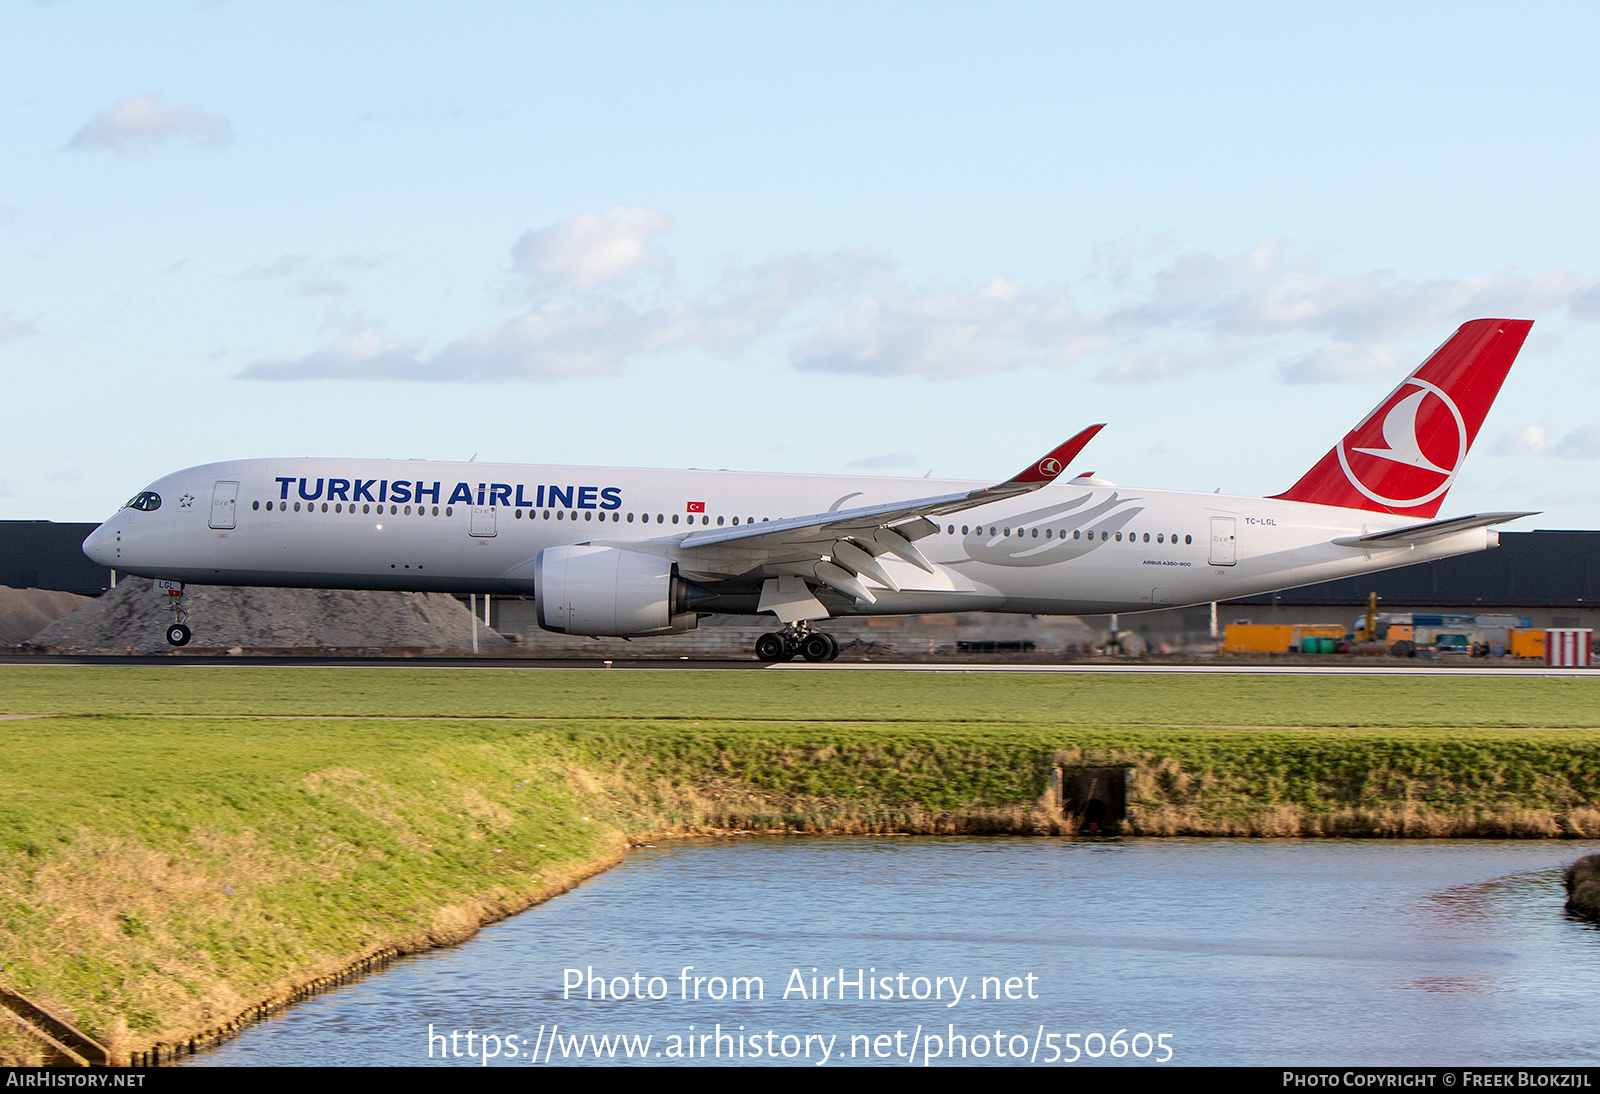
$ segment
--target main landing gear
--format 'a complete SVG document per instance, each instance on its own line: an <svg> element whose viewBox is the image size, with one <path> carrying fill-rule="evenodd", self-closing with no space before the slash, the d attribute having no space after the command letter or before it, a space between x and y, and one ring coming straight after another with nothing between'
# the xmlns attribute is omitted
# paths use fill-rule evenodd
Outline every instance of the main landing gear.
<svg viewBox="0 0 1600 1094"><path fill-rule="evenodd" d="M787 661L798 655L807 661L815 663L835 660L839 652L838 644L832 636L823 632L812 631L804 622L797 624L788 624L779 632L770 632L762 635L756 640L755 651L759 660L766 662Z"/></svg>

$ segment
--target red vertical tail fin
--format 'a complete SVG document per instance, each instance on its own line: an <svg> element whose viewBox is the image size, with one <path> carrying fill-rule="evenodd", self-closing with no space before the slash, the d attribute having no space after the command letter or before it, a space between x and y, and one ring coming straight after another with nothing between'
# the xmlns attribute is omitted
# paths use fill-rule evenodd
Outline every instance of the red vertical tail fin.
<svg viewBox="0 0 1600 1094"><path fill-rule="evenodd" d="M1463 324L1454 335L1392 392L1289 490L1275 497L1281 499L1426 518L1434 518L1531 327L1532 320L1479 319Z"/></svg>

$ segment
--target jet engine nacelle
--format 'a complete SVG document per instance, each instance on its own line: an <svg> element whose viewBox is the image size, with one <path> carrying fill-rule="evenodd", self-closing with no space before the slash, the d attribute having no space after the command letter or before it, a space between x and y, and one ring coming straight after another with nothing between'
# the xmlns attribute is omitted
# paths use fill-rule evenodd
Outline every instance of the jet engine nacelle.
<svg viewBox="0 0 1600 1094"><path fill-rule="evenodd" d="M675 574L671 560L655 554L610 547L579 545L546 548L537 555L534 582L538 623L544 629L560 633L594 636L630 637L674 633L695 628L698 616L687 611L689 585Z"/></svg>

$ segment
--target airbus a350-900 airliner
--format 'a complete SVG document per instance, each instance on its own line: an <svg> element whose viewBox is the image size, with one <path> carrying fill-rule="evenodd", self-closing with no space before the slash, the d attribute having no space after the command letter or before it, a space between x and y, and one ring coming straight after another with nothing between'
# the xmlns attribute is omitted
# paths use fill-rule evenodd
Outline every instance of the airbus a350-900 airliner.
<svg viewBox="0 0 1600 1094"><path fill-rule="evenodd" d="M771 614L782 627L757 640L759 658L830 660L838 645L811 624L833 616L975 611L1091 615L1200 604L1356 575L1494 547L1495 525L1530 513L1495 512L1437 520L1438 510L1531 326L1531 320L1478 319L1465 324L1286 492L1265 498L1128 488L1067 469L1101 426L1090 426L1002 484L820 475L311 458L240 460L180 470L149 485L84 541L90 559L124 573L180 583L532 595L541 627L567 634L633 637L682 632L707 613ZM192 634L181 618L168 629L168 642L183 646Z"/></svg>

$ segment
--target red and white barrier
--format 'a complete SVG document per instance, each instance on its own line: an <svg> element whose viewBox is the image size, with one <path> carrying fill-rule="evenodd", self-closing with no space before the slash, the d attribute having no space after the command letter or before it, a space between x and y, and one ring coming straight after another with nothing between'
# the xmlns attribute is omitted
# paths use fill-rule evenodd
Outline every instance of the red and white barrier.
<svg viewBox="0 0 1600 1094"><path fill-rule="evenodd" d="M1593 632L1592 628L1559 628L1545 630L1545 662L1546 666L1571 667L1592 667L1593 661L1592 656Z"/></svg>

